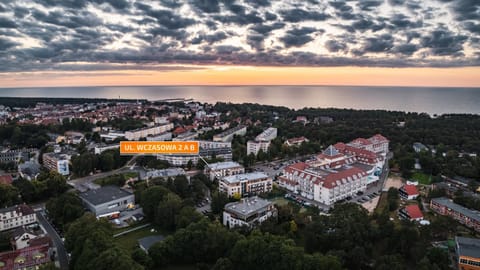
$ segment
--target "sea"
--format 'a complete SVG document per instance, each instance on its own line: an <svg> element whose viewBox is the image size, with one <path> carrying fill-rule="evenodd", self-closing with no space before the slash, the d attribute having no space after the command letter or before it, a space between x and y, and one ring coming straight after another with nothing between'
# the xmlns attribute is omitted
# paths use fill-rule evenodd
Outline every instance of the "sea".
<svg viewBox="0 0 480 270"><path fill-rule="evenodd" d="M285 106L294 109L299 109L307 107L320 108L376 109L396 111L427 113L433 116L437 115L455 113L480 114L480 88L421 87L345 86L101 86L97 87L55 87L23 88L0 88L0 97L17 97L110 98L160 100L182 98L191 99L202 102L214 103L219 102L244 103L255 103L271 105Z"/></svg>

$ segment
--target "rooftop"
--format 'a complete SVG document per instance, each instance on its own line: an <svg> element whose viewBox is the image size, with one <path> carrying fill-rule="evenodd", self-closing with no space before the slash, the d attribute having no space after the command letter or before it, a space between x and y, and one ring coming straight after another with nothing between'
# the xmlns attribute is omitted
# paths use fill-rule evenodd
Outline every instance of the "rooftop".
<svg viewBox="0 0 480 270"><path fill-rule="evenodd" d="M407 212L411 219L423 218L423 215L418 205L414 204L415 205L409 205L405 207L406 212Z"/></svg>
<svg viewBox="0 0 480 270"><path fill-rule="evenodd" d="M112 186L105 186L98 189L89 190L89 191L82 193L78 195L84 200L94 205L98 205L102 204L121 198L133 195L129 192L119 188L120 187Z"/></svg>
<svg viewBox="0 0 480 270"><path fill-rule="evenodd" d="M457 250L458 255L461 256L465 256L475 258L480 258L480 239L462 237L456 236L455 239Z"/></svg>
<svg viewBox="0 0 480 270"><path fill-rule="evenodd" d="M243 216L247 216L258 211L263 209L272 204L273 203L269 201L255 196L254 197L246 198L241 200L241 201L229 203L225 205L225 211L231 212L238 215Z"/></svg>
<svg viewBox="0 0 480 270"><path fill-rule="evenodd" d="M265 178L269 178L267 177L269 176L262 172L254 172L250 173L240 174L229 176L227 176L223 178L223 181L225 181L229 183L235 183L243 181L253 180Z"/></svg>
<svg viewBox="0 0 480 270"><path fill-rule="evenodd" d="M226 130L221 133L214 135L214 137L222 137L227 136L244 128L246 128L246 126L240 125L239 126Z"/></svg>
<svg viewBox="0 0 480 270"><path fill-rule="evenodd" d="M450 199L443 197L439 198L433 198L432 201L447 207L468 217L478 222L480 222L480 214L477 212L459 205L453 202Z"/></svg>
<svg viewBox="0 0 480 270"><path fill-rule="evenodd" d="M149 236L139 239L138 240L139 246L144 248L144 249L148 251L150 247L154 245L154 244L164 240L165 237L161 235L151 235L153 236Z"/></svg>
<svg viewBox="0 0 480 270"><path fill-rule="evenodd" d="M405 185L401 187L401 190L405 192L408 195L418 195L419 193L415 185Z"/></svg>
<svg viewBox="0 0 480 270"><path fill-rule="evenodd" d="M231 161L226 161L228 162L221 162L209 164L209 169L214 170L219 170L232 168L241 167L243 166L239 164L239 163Z"/></svg>

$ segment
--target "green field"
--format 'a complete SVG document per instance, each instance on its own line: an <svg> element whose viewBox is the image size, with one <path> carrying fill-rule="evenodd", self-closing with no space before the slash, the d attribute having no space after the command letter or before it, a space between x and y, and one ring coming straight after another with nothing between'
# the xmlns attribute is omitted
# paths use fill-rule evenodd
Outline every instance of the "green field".
<svg viewBox="0 0 480 270"><path fill-rule="evenodd" d="M412 179L417 181L421 184L425 185L429 185L431 182L430 176L423 173L417 172L415 172L412 177Z"/></svg>
<svg viewBox="0 0 480 270"><path fill-rule="evenodd" d="M141 238L153 235L165 235L165 234L156 230L156 232L153 232L149 231L153 228L153 224L152 226L148 226L139 230L131 232L127 234L119 236L120 237L115 238L116 243L121 247L124 248L130 252L135 248L138 244L137 240Z"/></svg>

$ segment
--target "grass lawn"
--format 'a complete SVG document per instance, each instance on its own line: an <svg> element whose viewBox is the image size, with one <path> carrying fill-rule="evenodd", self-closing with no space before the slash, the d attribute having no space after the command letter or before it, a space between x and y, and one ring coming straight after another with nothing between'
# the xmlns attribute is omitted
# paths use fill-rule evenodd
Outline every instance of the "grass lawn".
<svg viewBox="0 0 480 270"><path fill-rule="evenodd" d="M417 172L415 172L412 177L412 179L417 181L421 184L425 185L429 185L431 181L430 176L423 173Z"/></svg>
<svg viewBox="0 0 480 270"><path fill-rule="evenodd" d="M282 197L279 197L275 198L271 201L275 204L281 206L287 205L290 201Z"/></svg>
<svg viewBox="0 0 480 270"><path fill-rule="evenodd" d="M138 244L137 240L141 238L153 235L162 235L166 236L166 234L157 230L155 231L157 232L153 232L149 231L153 228L153 225L151 225L136 231L131 232L127 234L114 238L116 242L120 247L125 248L128 252L132 252L133 250Z"/></svg>

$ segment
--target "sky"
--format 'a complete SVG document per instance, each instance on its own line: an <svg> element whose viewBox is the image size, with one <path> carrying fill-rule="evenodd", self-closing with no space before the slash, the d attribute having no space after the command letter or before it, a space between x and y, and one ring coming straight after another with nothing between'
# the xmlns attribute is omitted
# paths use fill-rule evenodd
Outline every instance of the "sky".
<svg viewBox="0 0 480 270"><path fill-rule="evenodd" d="M480 0L308 0L155 0L5 0L0 3L0 87L127 85L273 85L277 84L302 85L371 85L416 86L457 86L480 87Z"/></svg>

